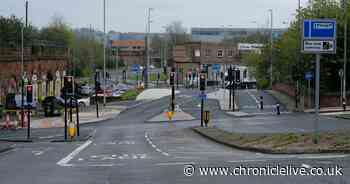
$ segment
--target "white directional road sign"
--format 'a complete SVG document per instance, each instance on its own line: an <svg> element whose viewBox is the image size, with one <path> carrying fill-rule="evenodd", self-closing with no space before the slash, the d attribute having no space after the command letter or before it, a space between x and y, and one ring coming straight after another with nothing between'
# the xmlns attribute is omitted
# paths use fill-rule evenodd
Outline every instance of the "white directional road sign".
<svg viewBox="0 0 350 184"><path fill-rule="evenodd" d="M333 53L336 51L335 48L335 41L333 40L304 40L303 45L303 52L306 53Z"/></svg>
<svg viewBox="0 0 350 184"><path fill-rule="evenodd" d="M331 19L306 19L303 24L302 47L302 53L319 54L335 54L336 52L336 21Z"/></svg>

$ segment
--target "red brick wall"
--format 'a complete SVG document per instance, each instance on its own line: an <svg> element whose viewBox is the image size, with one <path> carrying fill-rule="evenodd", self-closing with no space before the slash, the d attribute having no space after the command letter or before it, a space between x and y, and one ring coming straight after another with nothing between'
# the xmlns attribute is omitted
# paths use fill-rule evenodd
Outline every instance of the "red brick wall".
<svg viewBox="0 0 350 184"><path fill-rule="evenodd" d="M320 97L320 107L336 107L340 105L340 98L339 96L323 95L321 96ZM292 86L286 84L278 83L279 84L275 84L274 83L273 90L278 91L289 96L294 98L295 94L295 88ZM304 99L305 104L304 105L305 107L309 107L308 102L308 96L305 96L305 101ZM348 99L347 104L349 104L350 103L350 99ZM312 102L314 102L314 99L312 99ZM314 98L313 96L312 98Z"/></svg>

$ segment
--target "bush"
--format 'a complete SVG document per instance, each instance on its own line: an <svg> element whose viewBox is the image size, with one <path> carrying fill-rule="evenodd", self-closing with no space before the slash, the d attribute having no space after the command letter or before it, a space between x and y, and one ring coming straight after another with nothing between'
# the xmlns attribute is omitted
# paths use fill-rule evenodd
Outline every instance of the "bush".
<svg viewBox="0 0 350 184"><path fill-rule="evenodd" d="M133 89L134 90L130 90L126 92L121 96L121 100L135 100L138 95L140 92L139 90Z"/></svg>
<svg viewBox="0 0 350 184"><path fill-rule="evenodd" d="M267 89L269 86L269 80L265 79L257 79L257 88L260 89Z"/></svg>

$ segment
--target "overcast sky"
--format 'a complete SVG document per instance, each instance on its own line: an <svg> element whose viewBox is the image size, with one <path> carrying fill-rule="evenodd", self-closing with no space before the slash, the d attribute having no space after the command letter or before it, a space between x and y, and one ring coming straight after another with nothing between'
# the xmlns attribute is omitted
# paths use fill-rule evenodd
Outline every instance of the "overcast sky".
<svg viewBox="0 0 350 184"><path fill-rule="evenodd" d="M164 26L175 20L182 21L185 27L189 30L190 27L219 27L231 25L234 27L266 27L269 16L268 9L273 9L274 13L274 23L275 27L287 27L282 22L290 22L297 7L298 0L106 0L107 31L112 30L124 32L141 32L145 31L147 8L154 8L152 15L152 24L151 28L152 32L164 32ZM74 28L91 26L97 29L103 30L103 0L29 0L29 19L32 24L41 27L47 25L50 20L55 14L61 16ZM7 16L13 14L19 17L25 17L25 11L24 6L25 0L0 0L0 15ZM302 0L302 5L306 5L306 0Z"/></svg>

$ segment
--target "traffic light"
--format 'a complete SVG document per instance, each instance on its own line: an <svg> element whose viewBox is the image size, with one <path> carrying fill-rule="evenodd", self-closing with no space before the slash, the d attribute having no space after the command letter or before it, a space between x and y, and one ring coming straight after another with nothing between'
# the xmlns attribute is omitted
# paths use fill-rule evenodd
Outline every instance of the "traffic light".
<svg viewBox="0 0 350 184"><path fill-rule="evenodd" d="M27 84L26 89L27 97L26 95L27 100L28 105L29 104L33 103L33 85L28 85Z"/></svg>
<svg viewBox="0 0 350 184"><path fill-rule="evenodd" d="M236 82L240 82L240 78L241 78L240 74L241 74L240 70L236 70L235 73L235 78Z"/></svg>
<svg viewBox="0 0 350 184"><path fill-rule="evenodd" d="M170 85L174 85L175 81L174 83L175 79L175 72L171 72L170 75Z"/></svg>
<svg viewBox="0 0 350 184"><path fill-rule="evenodd" d="M73 94L73 90L74 86L72 85L74 85L73 76L65 76L64 79L64 86L66 94L71 95Z"/></svg>
<svg viewBox="0 0 350 184"><path fill-rule="evenodd" d="M200 89L201 91L205 91L206 82L205 75L206 74L202 73L200 75Z"/></svg>

